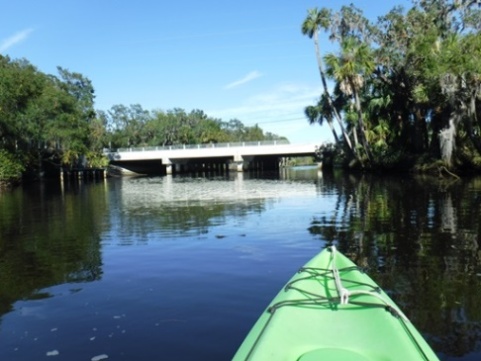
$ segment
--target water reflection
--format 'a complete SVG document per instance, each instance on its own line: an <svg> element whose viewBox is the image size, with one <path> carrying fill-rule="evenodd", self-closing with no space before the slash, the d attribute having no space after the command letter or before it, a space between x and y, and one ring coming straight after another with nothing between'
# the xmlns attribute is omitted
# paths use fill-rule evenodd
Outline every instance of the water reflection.
<svg viewBox="0 0 481 361"><path fill-rule="evenodd" d="M259 214L272 207L282 199L290 198L315 197L317 190L312 180L312 169L307 169L303 175L302 169L297 172L284 173L283 179L270 173L264 173L262 178L242 173L235 173L224 176L206 177L177 176L129 178L121 179L111 183L110 204L115 204L111 213L111 223L116 228L114 232L124 234L121 244L128 244L141 238L147 241L148 235L154 233L161 237L179 237L201 235L208 233L211 227L224 224L228 218L242 219L252 214Z"/></svg>
<svg viewBox="0 0 481 361"><path fill-rule="evenodd" d="M479 248L481 193L481 178L450 182L434 178L388 177L334 173L319 174L314 168L297 168L276 173L151 177L110 180L106 182L66 186L63 190L55 184L32 185L0 196L0 358L10 359L19 354L16 344L23 345L23 359L36 359L64 344L60 354L87 359L108 351L110 357L155 360L160 343L166 358L228 360L261 310L294 271L326 244L333 243L362 266L391 294L426 337L443 360L468 360L481 354L481 252ZM42 345L24 336L25 331L44 337ZM189 345L183 344L186 339L195 340ZM63 333L50 331L57 328Z"/></svg>
<svg viewBox="0 0 481 361"><path fill-rule="evenodd" d="M39 290L52 285L70 282L86 282L99 279L102 273L99 240L99 223L95 221L102 218L106 210L106 201L102 187L77 194L71 193L61 197L56 186L51 184L41 184L32 189L18 189L11 193L0 195L0 315L11 311L13 302L22 299L39 299L51 297L49 293ZM85 198L83 202L78 201L79 197Z"/></svg>
<svg viewBox="0 0 481 361"><path fill-rule="evenodd" d="M439 353L454 356L461 356L481 348L481 255L478 242L480 226L481 202L481 182L479 178L454 182L447 182L432 178L410 178L401 180L394 178L335 174L333 178L326 180L326 188L337 188L335 210L315 217L311 222L310 231L331 243L335 243L361 265L370 267L369 273L373 275L383 287L390 291L407 314L426 335Z"/></svg>
<svg viewBox="0 0 481 361"><path fill-rule="evenodd" d="M282 198L311 197L317 193L308 169L305 173L301 168L299 171L286 171L281 177L277 174L265 173L260 176L239 173L223 176L177 176L112 179L108 182L60 184L52 182L29 185L11 192L0 195L0 316L12 310L12 304L18 300L33 300L51 297L50 293L42 290L55 285L86 282L100 280L103 274L101 248L107 245L122 245L145 244L183 237L206 235L211 228L226 223L227 219L236 218L239 222L251 215L259 214L274 206ZM255 253L252 246L239 246L243 253L252 257ZM217 232L215 238L222 239L225 235ZM295 178L295 183L285 182Z"/></svg>
<svg viewBox="0 0 481 361"><path fill-rule="evenodd" d="M307 197L315 195L316 191L311 179L304 182L299 181L301 177L287 176L283 179L278 176L270 178L253 177L243 173L232 173L227 176L209 178L205 177L171 176L147 178L125 178L115 185L121 187L122 207L128 209L165 205L183 206L188 207L192 204L207 205L214 203L237 203L244 200L257 200L262 201L268 199L274 200L280 197L296 197L300 196ZM297 180L291 184L290 180ZM312 178L312 169L309 174ZM298 174L294 171L293 175Z"/></svg>

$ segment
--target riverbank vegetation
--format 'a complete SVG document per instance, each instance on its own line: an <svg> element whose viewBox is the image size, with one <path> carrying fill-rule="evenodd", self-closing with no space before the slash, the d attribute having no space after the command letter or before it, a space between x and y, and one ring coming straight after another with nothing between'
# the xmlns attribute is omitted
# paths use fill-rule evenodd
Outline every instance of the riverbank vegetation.
<svg viewBox="0 0 481 361"><path fill-rule="evenodd" d="M326 122L332 130L335 147L335 159L352 167L367 169L437 169L441 167L458 171L481 171L481 12L479 2L474 0L415 0L412 7L406 11L398 6L374 23L369 21L355 5L342 7L338 12L325 8L309 10L301 28L303 34L313 39L323 90L318 102L305 108L306 116L312 124ZM320 43L321 32L338 46L334 52L323 52L325 44Z"/></svg>
<svg viewBox="0 0 481 361"><path fill-rule="evenodd" d="M0 187L17 182L24 176L39 177L49 170L57 170L61 167L69 168L78 167L103 167L107 165L107 160L103 155L103 148L112 148L185 144L273 140L286 139L268 132L264 132L259 126L245 126L240 120L232 119L226 122L208 116L201 110L186 111L182 109L147 111L139 105L116 105L106 111L94 109L95 92L92 82L84 75L59 67L57 75L49 75L40 71L26 60L13 60L0 54Z"/></svg>

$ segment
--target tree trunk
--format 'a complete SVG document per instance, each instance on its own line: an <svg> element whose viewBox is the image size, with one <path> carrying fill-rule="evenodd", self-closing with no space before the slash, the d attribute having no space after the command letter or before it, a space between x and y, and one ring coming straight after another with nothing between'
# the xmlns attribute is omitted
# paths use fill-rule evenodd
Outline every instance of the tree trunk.
<svg viewBox="0 0 481 361"><path fill-rule="evenodd" d="M367 140L365 127L364 124L362 112L359 95L352 81L351 82L351 86L353 90L354 99L355 101L355 105L358 116L358 126L360 134L361 143L366 154L368 159L369 163L372 163L372 158L373 158L371 149L369 144Z"/></svg>
<svg viewBox="0 0 481 361"><path fill-rule="evenodd" d="M459 116L453 112L449 120L449 124L447 128L442 129L439 133L440 148L441 154L441 158L448 168L452 168L452 155L455 147L456 125L457 121L455 121Z"/></svg>
<svg viewBox="0 0 481 361"><path fill-rule="evenodd" d="M417 154L423 153L427 146L427 131L424 117L421 110L419 106L415 106L414 113L414 125L413 130L414 134L412 135L413 143L413 151Z"/></svg>
<svg viewBox="0 0 481 361"><path fill-rule="evenodd" d="M475 133L473 123L478 124L476 112L476 102L477 92L472 92L470 99L470 104L468 108L467 115L465 118L465 124L468 135L473 145L479 154L481 155L481 142L479 137Z"/></svg>
<svg viewBox="0 0 481 361"><path fill-rule="evenodd" d="M332 111L338 123L344 138L349 149L357 160L361 161L361 160L355 148L353 148L352 143L345 129L340 116L332 101L328 88L325 73L324 73L318 40L318 33L316 29L313 38L315 47L318 66L323 87L324 93L328 102L328 104Z"/></svg>
<svg viewBox="0 0 481 361"><path fill-rule="evenodd" d="M441 158L440 147L440 139L439 135L442 130L448 126L448 121L445 119L449 117L449 115L445 109L441 109L437 106L433 111L433 113L430 124L431 124L431 136L429 149L432 156L436 158Z"/></svg>
<svg viewBox="0 0 481 361"><path fill-rule="evenodd" d="M327 122L332 132L335 139L335 143L337 144L339 143L339 139L336 131L334 127L331 119L326 119Z"/></svg>

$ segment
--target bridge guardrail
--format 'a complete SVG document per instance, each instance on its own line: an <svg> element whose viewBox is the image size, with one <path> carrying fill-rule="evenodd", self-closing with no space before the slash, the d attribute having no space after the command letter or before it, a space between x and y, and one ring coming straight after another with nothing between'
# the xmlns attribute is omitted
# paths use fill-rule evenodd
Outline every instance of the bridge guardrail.
<svg viewBox="0 0 481 361"><path fill-rule="evenodd" d="M108 149L104 149L104 153L123 152L143 151L164 150L190 149L213 148L245 147L250 146L264 146L281 145L290 144L290 142L286 140L273 140L271 141L260 141L242 142L220 143L193 144L174 145L166 146L152 146L138 147L128 148Z"/></svg>

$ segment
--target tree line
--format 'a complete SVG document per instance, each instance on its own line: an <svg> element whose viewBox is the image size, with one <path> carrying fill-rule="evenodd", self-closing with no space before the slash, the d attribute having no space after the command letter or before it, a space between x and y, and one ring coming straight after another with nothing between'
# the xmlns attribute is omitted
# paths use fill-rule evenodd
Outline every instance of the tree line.
<svg viewBox="0 0 481 361"><path fill-rule="evenodd" d="M269 132L264 132L258 125L246 126L238 119L232 119L226 122L219 119L210 117L201 110L195 109L189 112L179 108L166 111L160 110L146 111L139 104L129 106L119 105L114 106L108 111L98 111L98 119L101 128L105 133L101 139L108 142L109 148L144 146L165 146L179 144L199 144L247 141L278 140L285 138Z"/></svg>
<svg viewBox="0 0 481 361"><path fill-rule="evenodd" d="M325 8L310 9L301 27L303 34L313 39L323 91L318 102L305 108L305 114L312 124L326 122L331 128L338 152L345 161L364 169L412 168L424 164L438 165L449 169L472 170L481 168L481 33L481 13L479 0L415 0L407 11L398 6L374 22L369 21L355 5L343 6L338 12ZM337 46L337 51L325 53L319 39L319 33L325 33Z"/></svg>
<svg viewBox="0 0 481 361"><path fill-rule="evenodd" d="M0 55L0 184L18 181L25 175L40 175L46 168L75 167L81 163L93 167L106 167L107 161L103 154L104 148L112 148L185 144L273 140L286 139L275 134L263 131L258 125L246 126L238 119L232 119L226 122L219 119L210 117L201 110L186 111L178 108L166 111L160 110L145 110L139 105L115 105L108 111L94 109L95 92L92 82L82 74L58 67L58 75L51 75L43 73L25 59L15 60Z"/></svg>

